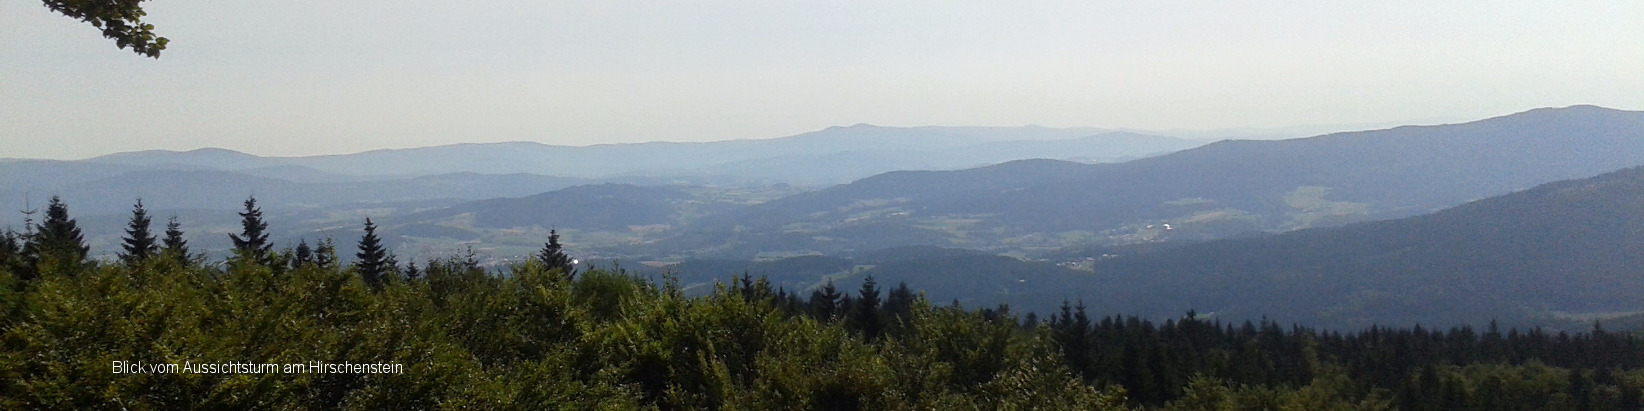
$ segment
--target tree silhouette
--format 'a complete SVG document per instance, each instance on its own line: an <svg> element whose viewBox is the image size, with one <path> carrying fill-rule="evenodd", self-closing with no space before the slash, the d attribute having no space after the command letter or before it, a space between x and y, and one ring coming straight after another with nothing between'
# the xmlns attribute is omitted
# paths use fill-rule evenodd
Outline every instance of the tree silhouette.
<svg viewBox="0 0 1644 411"><path fill-rule="evenodd" d="M314 262L317 267L328 269L334 267L337 263L336 251L332 238L324 238L318 245L315 252Z"/></svg>
<svg viewBox="0 0 1644 411"><path fill-rule="evenodd" d="M156 238L150 230L151 220L143 206L141 199L137 199L133 209L131 218L128 224L122 246L123 252L119 253L118 257L122 262L132 265L138 264L159 253L160 249Z"/></svg>
<svg viewBox="0 0 1644 411"><path fill-rule="evenodd" d="M176 216L171 216L166 226L165 237L163 240L163 253L172 257L182 264L187 264L189 261L189 251L186 239L182 238L184 233L181 229Z"/></svg>
<svg viewBox="0 0 1644 411"><path fill-rule="evenodd" d="M572 259L564 253L556 230L551 230L549 240L544 246L537 256L540 262L550 270L559 269L566 278L573 278L575 274L575 267Z"/></svg>
<svg viewBox="0 0 1644 411"><path fill-rule="evenodd" d="M255 197L249 197L244 203L244 210L238 214L242 219L242 231L241 235L229 234L237 252L241 257L257 263L266 265L269 261L271 246L268 242L267 224L262 218L262 212L257 206Z"/></svg>
<svg viewBox="0 0 1644 411"><path fill-rule="evenodd" d="M413 281L419 279L422 275L422 269L418 267L415 261L411 261L407 263L404 273L405 273L405 279Z"/></svg>
<svg viewBox="0 0 1644 411"><path fill-rule="evenodd" d="M46 212L46 219L38 226L39 230L29 237L24 249L24 254L37 274L49 271L64 273L70 273L83 263L89 251L89 246L85 244L83 236L75 220L69 217L67 207L58 196L52 196Z"/></svg>
<svg viewBox="0 0 1644 411"><path fill-rule="evenodd" d="M836 288L830 279L824 286L819 288L813 292L810 298L809 303L816 318L823 321L832 321L839 314L842 294Z"/></svg>
<svg viewBox="0 0 1644 411"><path fill-rule="evenodd" d="M358 259L355 266L358 273L367 284L375 289L380 289L386 281L386 275L390 266L387 253L382 246L380 239L375 233L376 225L367 217L364 224L364 234L358 244L359 252L355 255Z"/></svg>
<svg viewBox="0 0 1644 411"><path fill-rule="evenodd" d="M907 318L916 299L917 295L909 288L905 282L899 282L897 287L891 290L887 296L883 306L883 311L889 316L901 318Z"/></svg>
<svg viewBox="0 0 1644 411"><path fill-rule="evenodd" d="M295 269L305 265L315 264L315 259L314 250L307 243L304 238L295 249L294 253L294 257L291 262L291 268Z"/></svg>
<svg viewBox="0 0 1644 411"><path fill-rule="evenodd" d="M880 307L880 292L873 276L869 275L865 279L859 291L852 314L852 326L862 332L865 340L870 342L877 340L884 326Z"/></svg>

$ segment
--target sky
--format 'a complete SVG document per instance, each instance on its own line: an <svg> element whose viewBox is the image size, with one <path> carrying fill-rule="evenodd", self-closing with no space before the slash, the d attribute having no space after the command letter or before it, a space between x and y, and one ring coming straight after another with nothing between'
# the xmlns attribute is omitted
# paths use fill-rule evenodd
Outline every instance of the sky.
<svg viewBox="0 0 1644 411"><path fill-rule="evenodd" d="M469 142L526 141L570 145L655 141L706 141L787 136L834 126L864 123L887 126L947 125L1084 127L1190 130L1413 122L1419 119L1478 119L1538 108L1585 104L1644 111L1644 2L1635 1L1071 1L504 1L470 2L413 0L145 1L153 30L172 41L157 61L118 48L88 24L54 14L35 1L0 1L0 158L76 159L123 151L217 147L270 156L318 155Z"/></svg>

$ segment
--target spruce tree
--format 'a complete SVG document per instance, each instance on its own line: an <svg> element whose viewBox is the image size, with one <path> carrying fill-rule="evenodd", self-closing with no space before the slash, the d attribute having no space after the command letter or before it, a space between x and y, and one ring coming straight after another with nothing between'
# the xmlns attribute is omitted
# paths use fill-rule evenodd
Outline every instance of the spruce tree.
<svg viewBox="0 0 1644 411"><path fill-rule="evenodd" d="M240 235L230 234L237 253L241 257L262 264L267 264L270 260L271 246L268 242L267 224L262 218L262 213L256 204L256 200L253 196L244 201L244 210L238 214L242 219L242 231Z"/></svg>
<svg viewBox="0 0 1644 411"><path fill-rule="evenodd" d="M379 290L385 281L387 270L387 252L383 249L380 239L375 233L376 227L370 219L366 218L364 227L365 233L358 244L359 252L355 255L358 259L355 266L357 271L366 284Z"/></svg>
<svg viewBox="0 0 1644 411"><path fill-rule="evenodd" d="M741 296L745 301L752 301L752 287L753 281L749 272L745 271L740 277L733 277L728 290L729 294Z"/></svg>
<svg viewBox="0 0 1644 411"><path fill-rule="evenodd" d="M316 266L323 269L328 269L336 266L337 260L334 243L331 238L325 238L319 244L315 252L314 261Z"/></svg>
<svg viewBox="0 0 1644 411"><path fill-rule="evenodd" d="M472 246L471 245L466 247L463 260L459 262L465 270L479 270L480 261L477 259L477 255Z"/></svg>
<svg viewBox="0 0 1644 411"><path fill-rule="evenodd" d="M315 264L314 251L306 242L306 239L302 239L299 243L294 252L294 258L291 263L291 268L294 269L299 268L304 265Z"/></svg>
<svg viewBox="0 0 1644 411"><path fill-rule="evenodd" d="M880 292L873 276L869 275L865 279L859 292L852 316L852 321L855 328L863 333L864 339L870 342L877 340L883 328L883 322L881 318L880 301Z"/></svg>
<svg viewBox="0 0 1644 411"><path fill-rule="evenodd" d="M131 219L126 230L126 235L124 239L123 251L117 255L121 261L129 265L136 265L159 253L159 246L157 240L150 230L151 219L147 214L140 199L138 199L134 207Z"/></svg>
<svg viewBox="0 0 1644 411"><path fill-rule="evenodd" d="M75 220L69 217L67 207L58 196L52 196L46 212L46 219L40 225L38 231L28 238L24 248L24 254L37 273L45 272L48 267L54 272L69 272L83 264L89 251L89 246L85 244L83 236Z"/></svg>
<svg viewBox="0 0 1644 411"><path fill-rule="evenodd" d="M883 310L888 316L901 317L905 318L909 316L917 295L909 288L905 282L899 282L898 286L889 292L883 304Z"/></svg>
<svg viewBox="0 0 1644 411"><path fill-rule="evenodd" d="M422 269L418 267L415 261L408 262L404 272L407 280L414 281L418 279L422 276Z"/></svg>
<svg viewBox="0 0 1644 411"><path fill-rule="evenodd" d="M183 238L183 234L176 216L172 216L168 221L163 242L164 247L162 252L176 259L178 263L185 265L189 263L189 251L186 239Z"/></svg>
<svg viewBox="0 0 1644 411"><path fill-rule="evenodd" d="M812 309L813 316L819 320L824 321L832 321L838 314L842 294L836 289L832 281L830 280L823 286L812 292L809 303Z"/></svg>
<svg viewBox="0 0 1644 411"><path fill-rule="evenodd" d="M575 268L572 259L563 252L563 248L559 241L559 236L556 230L551 230L549 240L538 254L539 261L547 268L551 270L558 269L567 278L573 278L575 274Z"/></svg>

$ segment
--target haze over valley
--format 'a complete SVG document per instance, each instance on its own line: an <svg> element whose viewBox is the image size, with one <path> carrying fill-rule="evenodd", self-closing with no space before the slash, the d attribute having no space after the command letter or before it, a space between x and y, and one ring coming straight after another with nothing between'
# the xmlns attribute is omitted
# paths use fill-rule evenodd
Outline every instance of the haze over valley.
<svg viewBox="0 0 1644 411"><path fill-rule="evenodd" d="M261 157L220 149L118 153L79 161L12 160L1 163L0 204L19 211L57 195L79 216L95 255L113 259L131 203L140 197L151 212L185 221L198 250L220 259L232 248L227 235L238 231L240 201L254 195L269 217L273 243L285 248L326 238L347 242L366 216L375 220L388 247L403 261L420 261L473 252L484 264L498 268L530 258L551 230L563 235L570 252L593 264L624 264L646 272L676 272L691 290L745 271L775 275L784 286L806 291L833 282L848 286L868 276L919 284L934 298L1051 311L1062 299L1089 299L1095 308L1166 316L1190 309L1245 318L1260 316L1353 327L1386 322L1475 323L1491 315L1550 324L1556 313L1631 313L1626 299L1529 297L1503 288L1554 280L1529 277L1617 269L1626 253L1500 260L1453 264L1510 267L1491 271L1446 269L1434 274L1500 276L1463 281L1426 278L1417 267L1449 267L1456 254L1428 263L1413 255L1354 261L1433 238L1375 225L1377 220L1422 221L1521 196L1518 192L1555 181L1583 179L1639 165L1644 155L1644 113L1585 106L1540 109L1465 123L1350 132L1281 140L1195 140L1095 129L849 126L776 139L567 147L525 143L467 144L313 157ZM1404 284L1469 284L1500 299L1475 314L1450 309L1417 316L1382 301L1390 297L1413 305L1420 292L1351 283L1320 295L1301 273L1352 275L1365 269L1399 271ZM1528 244L1552 232L1524 231L1517 237L1459 237L1439 249L1506 249L1503 241ZM1315 249L1299 254L1272 247L1302 235L1351 238L1339 249ZM1544 229L1584 230L1635 223L1622 214ZM1562 239L1603 248L1638 240L1630 234ZM1209 274L1280 294L1224 294L1242 288L1191 277ZM1619 283L1566 281L1570 295L1614 289ZM1537 215L1502 211L1474 225L1504 225ZM1318 295L1329 308L1286 299L1283 289ZM1618 183L1593 185L1596 195L1627 196ZM1631 278L1625 270L1602 278Z"/></svg>

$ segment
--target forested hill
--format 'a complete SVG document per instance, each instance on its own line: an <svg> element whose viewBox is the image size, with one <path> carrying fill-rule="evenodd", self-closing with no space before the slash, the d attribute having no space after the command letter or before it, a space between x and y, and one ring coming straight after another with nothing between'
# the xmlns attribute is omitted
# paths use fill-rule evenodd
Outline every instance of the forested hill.
<svg viewBox="0 0 1644 411"><path fill-rule="evenodd" d="M1565 178L1582 178L1644 163L1644 112L1622 111L1590 106L1574 107L1536 110L1463 124L1407 127L1276 141L1225 141L1166 155L1115 164L1022 167L1011 164L964 171L883 174L836 188L755 207L725 221L752 226L779 226L800 221L833 226L876 223L861 217L876 209L901 212L913 219L938 219L944 216L980 216L984 224L1021 232L1116 229L1134 223L1169 222L1191 229L1221 225L1220 234L1250 230L1283 230L1420 214ZM1043 177L1041 171L1056 168L1054 175Z"/></svg>
<svg viewBox="0 0 1644 411"><path fill-rule="evenodd" d="M628 226L657 224L664 225L678 222L680 210L691 208L681 205L695 199L678 188L666 187L645 187L622 184L600 184L578 186L517 198L499 198L469 202L448 207L415 213L404 218L411 221L436 220L467 214L473 216L473 226L489 228L508 228L533 225L562 229L595 229L628 230Z"/></svg>
<svg viewBox="0 0 1644 411"><path fill-rule="evenodd" d="M1429 215L1327 229L1306 230L1262 238L1217 241L1109 259L1095 265L1094 296L1084 301L1100 309L1170 314L1191 308L1232 318L1265 316L1279 320L1353 328L1373 324L1481 324L1496 319L1515 321L1530 318L1590 319L1644 310L1644 168L1631 168L1586 179L1549 183L1529 190L1470 203Z"/></svg>

